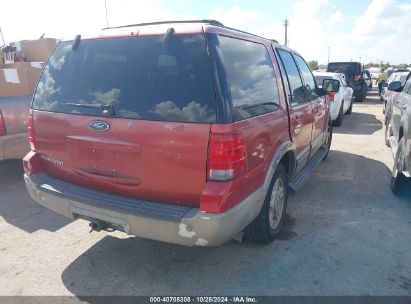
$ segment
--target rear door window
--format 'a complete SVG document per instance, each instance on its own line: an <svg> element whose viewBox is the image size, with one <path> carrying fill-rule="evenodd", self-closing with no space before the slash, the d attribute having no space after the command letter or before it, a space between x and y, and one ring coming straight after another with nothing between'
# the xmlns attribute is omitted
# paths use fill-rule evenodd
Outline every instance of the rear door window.
<svg viewBox="0 0 411 304"><path fill-rule="evenodd" d="M305 90L308 98L314 98L318 96L315 81L312 73L310 69L306 63L303 58L297 55L293 55L300 69L302 75L303 81L304 79Z"/></svg>
<svg viewBox="0 0 411 304"><path fill-rule="evenodd" d="M404 85L407 79L408 75L401 75L400 79L398 80L400 81L402 85Z"/></svg>
<svg viewBox="0 0 411 304"><path fill-rule="evenodd" d="M230 87L231 97L234 113L234 120L241 120L260 115L275 111L279 108L279 101L277 84L275 74L269 54L264 45L258 43L221 36L219 38L223 57L224 65Z"/></svg>
<svg viewBox="0 0 411 304"><path fill-rule="evenodd" d="M148 120L207 123L216 122L216 101L210 60L208 56L204 35L200 34L174 35L166 49L162 35L137 37L82 40L76 49L72 51L72 42L63 42L58 45L45 68L38 85L32 105L33 109L82 115L102 116L107 115L113 117Z"/></svg>
<svg viewBox="0 0 411 304"><path fill-rule="evenodd" d="M305 103L305 93L303 84L300 75L299 71L294 60L292 56L289 52L281 50L277 50L283 64L287 77L291 92L291 99L290 103L291 107L300 105Z"/></svg>

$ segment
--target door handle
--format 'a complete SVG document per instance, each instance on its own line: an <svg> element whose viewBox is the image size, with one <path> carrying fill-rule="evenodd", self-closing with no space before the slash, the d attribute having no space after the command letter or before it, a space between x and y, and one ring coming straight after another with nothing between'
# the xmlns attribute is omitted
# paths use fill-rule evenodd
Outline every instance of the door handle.
<svg viewBox="0 0 411 304"><path fill-rule="evenodd" d="M293 125L299 124L301 122L301 118L299 116L295 116L291 118L291 121Z"/></svg>

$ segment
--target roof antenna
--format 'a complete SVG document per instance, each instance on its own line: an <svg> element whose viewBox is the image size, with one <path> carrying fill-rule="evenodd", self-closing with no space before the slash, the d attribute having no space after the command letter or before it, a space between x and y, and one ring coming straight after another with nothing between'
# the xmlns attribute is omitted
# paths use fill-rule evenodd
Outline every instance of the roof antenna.
<svg viewBox="0 0 411 304"><path fill-rule="evenodd" d="M73 41L72 46L72 50L74 51L78 46L81 40L81 35L76 35Z"/></svg>
<svg viewBox="0 0 411 304"><path fill-rule="evenodd" d="M171 43L172 37L175 32L174 28L168 28L164 36L163 41L164 46L166 49L167 51L169 48Z"/></svg>

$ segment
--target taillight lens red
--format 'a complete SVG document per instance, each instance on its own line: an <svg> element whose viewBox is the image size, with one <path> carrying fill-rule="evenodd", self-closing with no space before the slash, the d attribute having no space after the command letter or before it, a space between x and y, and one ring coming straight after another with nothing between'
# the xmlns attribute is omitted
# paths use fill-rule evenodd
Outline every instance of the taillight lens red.
<svg viewBox="0 0 411 304"><path fill-rule="evenodd" d="M23 164L24 170L26 175L34 175L42 172L43 170L41 165L40 156L39 154L33 151L30 151L23 159Z"/></svg>
<svg viewBox="0 0 411 304"><path fill-rule="evenodd" d="M6 135L6 130L4 121L2 113L0 111L0 136L2 136Z"/></svg>
<svg viewBox="0 0 411 304"><path fill-rule="evenodd" d="M244 140L240 133L211 133L209 141L209 146L207 170L207 179L213 181L227 181L239 176L246 171L246 149Z"/></svg>
<svg viewBox="0 0 411 304"><path fill-rule="evenodd" d="M333 101L335 97L336 93L337 92L327 92L327 94L329 98L330 101Z"/></svg>
<svg viewBox="0 0 411 304"><path fill-rule="evenodd" d="M35 140L33 124L33 116L31 115L29 115L28 120L28 127L29 139L30 147L32 151L35 151Z"/></svg>

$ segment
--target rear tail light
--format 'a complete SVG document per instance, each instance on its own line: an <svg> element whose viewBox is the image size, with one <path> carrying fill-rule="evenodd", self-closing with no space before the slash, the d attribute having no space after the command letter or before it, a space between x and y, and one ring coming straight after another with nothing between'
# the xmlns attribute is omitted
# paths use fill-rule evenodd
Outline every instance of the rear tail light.
<svg viewBox="0 0 411 304"><path fill-rule="evenodd" d="M40 156L39 154L33 151L30 151L23 159L23 164L24 170L26 175L34 175L42 172L43 170L41 165Z"/></svg>
<svg viewBox="0 0 411 304"><path fill-rule="evenodd" d="M333 101L335 97L336 93L337 92L328 92L327 95L328 96L330 101Z"/></svg>
<svg viewBox="0 0 411 304"><path fill-rule="evenodd" d="M4 121L2 113L0 111L0 136L2 136L6 135L6 130Z"/></svg>
<svg viewBox="0 0 411 304"><path fill-rule="evenodd" d="M361 76L360 75L356 75L354 78L355 81L359 81L361 78Z"/></svg>
<svg viewBox="0 0 411 304"><path fill-rule="evenodd" d="M31 115L29 115L28 120L28 129L29 139L30 147L32 151L35 151L35 140L33 124L33 116Z"/></svg>
<svg viewBox="0 0 411 304"><path fill-rule="evenodd" d="M233 179L243 174L246 170L246 149L244 140L240 133L211 133L210 136L207 169L207 179L213 181L225 181Z"/></svg>

